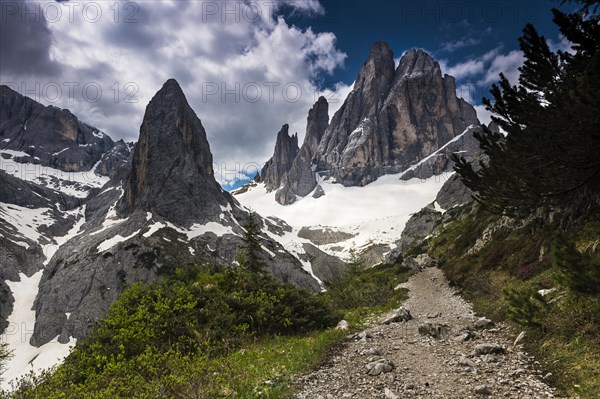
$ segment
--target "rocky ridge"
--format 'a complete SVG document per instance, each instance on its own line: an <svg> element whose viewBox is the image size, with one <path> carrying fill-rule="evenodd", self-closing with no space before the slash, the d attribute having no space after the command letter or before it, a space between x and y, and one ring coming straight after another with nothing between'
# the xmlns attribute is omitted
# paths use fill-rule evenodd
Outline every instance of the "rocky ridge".
<svg viewBox="0 0 600 399"><path fill-rule="evenodd" d="M318 189L317 178L331 178L346 186L362 186L372 182L382 175L401 172L418 163L446 145L445 151L427 164L407 174L406 179L414 177L427 177L451 170L450 156L456 151L469 151L477 145L471 134L480 125L474 108L463 99L457 97L455 79L448 75L442 75L440 65L428 54L421 50L412 49L403 54L396 68L394 64L394 54L385 42L377 42L373 46L355 81L354 87L340 108L327 124L327 104L324 98L319 99L309 113L305 142L295 159L289 160L293 152L282 149L278 143L274 155L262 171L272 170L275 163L277 172L260 176L270 190L279 190L276 200L282 204L292 204L298 196L305 196Z"/></svg>

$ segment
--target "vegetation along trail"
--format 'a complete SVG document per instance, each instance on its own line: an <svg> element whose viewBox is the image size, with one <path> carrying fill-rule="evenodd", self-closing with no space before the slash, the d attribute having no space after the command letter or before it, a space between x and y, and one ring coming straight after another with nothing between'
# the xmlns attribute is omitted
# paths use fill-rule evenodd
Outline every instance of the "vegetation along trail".
<svg viewBox="0 0 600 399"><path fill-rule="evenodd" d="M560 397L546 384L538 363L523 350L520 337L515 340L507 327L474 314L472 306L458 295L449 285L441 270L431 266L413 276L402 286L409 289L409 298L400 310L386 316L362 332L351 337L346 346L323 367L303 377L300 383L302 387L296 397L300 399L351 398L478 398L482 397L536 399Z"/></svg>

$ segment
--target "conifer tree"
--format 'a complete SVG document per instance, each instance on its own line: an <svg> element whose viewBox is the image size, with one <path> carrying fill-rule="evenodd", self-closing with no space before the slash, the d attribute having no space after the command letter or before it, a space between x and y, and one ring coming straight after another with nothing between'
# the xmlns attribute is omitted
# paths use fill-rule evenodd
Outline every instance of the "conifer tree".
<svg viewBox="0 0 600 399"><path fill-rule="evenodd" d="M243 254L240 258L240 265L250 271L256 273L260 273L264 272L266 265L264 261L259 255L262 250L261 245L258 239L259 229L254 212L250 212L247 220L244 226L245 232L242 238L244 243L243 250Z"/></svg>
<svg viewBox="0 0 600 399"><path fill-rule="evenodd" d="M533 25L527 24L518 42L526 60L520 69L519 83L513 86L502 73L499 82L491 87L492 100L484 97L483 102L493 115L492 119L508 134L493 133L487 129L477 137L488 161L475 168L463 158L455 156L456 169L464 183L476 193L474 198L493 211L514 215L523 214L544 206L554 206L564 210L591 209L600 205L600 21L598 13L598 1L586 0L579 11L568 15L553 8L554 20L564 38L571 43L572 51L552 51L544 37L539 35Z"/></svg>

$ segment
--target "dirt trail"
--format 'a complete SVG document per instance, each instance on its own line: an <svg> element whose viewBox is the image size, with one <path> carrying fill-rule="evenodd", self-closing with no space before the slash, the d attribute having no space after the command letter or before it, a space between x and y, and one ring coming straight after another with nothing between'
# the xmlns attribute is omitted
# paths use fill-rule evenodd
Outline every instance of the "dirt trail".
<svg viewBox="0 0 600 399"><path fill-rule="evenodd" d="M413 320L386 325L375 324L350 339L348 343L326 366L301 378L298 399L385 398L390 399L399 398L461 398L527 398L534 399L557 398L555 390L545 384L537 363L525 353L518 343L515 347L506 326L488 324L487 320L481 320L473 314L471 305L454 292L441 271L436 268L427 268L412 277L402 286L409 289L409 298L403 306L411 312Z"/></svg>

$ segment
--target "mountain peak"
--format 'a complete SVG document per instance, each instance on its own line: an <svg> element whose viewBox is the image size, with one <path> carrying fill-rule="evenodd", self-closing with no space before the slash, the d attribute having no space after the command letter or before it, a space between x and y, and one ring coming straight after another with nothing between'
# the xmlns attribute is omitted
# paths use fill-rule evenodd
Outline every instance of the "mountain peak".
<svg viewBox="0 0 600 399"><path fill-rule="evenodd" d="M386 57L390 55L392 55L392 59L393 57L393 53L388 44L384 41L378 41L372 44L370 51L369 58L372 58L381 56Z"/></svg>
<svg viewBox="0 0 600 399"><path fill-rule="evenodd" d="M169 79L152 99L147 107L140 130L139 140L134 152L131 172L126 183L124 195L119 206L119 214L126 216L139 209L155 213L178 225L187 226L196 222L205 223L219 217L220 210L219 205L226 205L227 200L214 177L212 156L205 132L200 120L188 103L178 83L173 79Z"/></svg>
<svg viewBox="0 0 600 399"><path fill-rule="evenodd" d="M439 69L439 64L426 52L420 49L410 49L402 55L397 69L400 76L418 73L425 73L435 68Z"/></svg>
<svg viewBox="0 0 600 399"><path fill-rule="evenodd" d="M261 172L261 180L265 182L266 186L271 190L276 189L284 182L286 174L299 151L298 140L297 134L289 136L289 124L284 124L279 132L278 131L273 157L267 161Z"/></svg>
<svg viewBox="0 0 600 399"><path fill-rule="evenodd" d="M180 96L186 97L185 96L181 87L175 78L170 78L164 83L162 87L157 93L157 95L172 92L177 92L175 93L182 95Z"/></svg>

